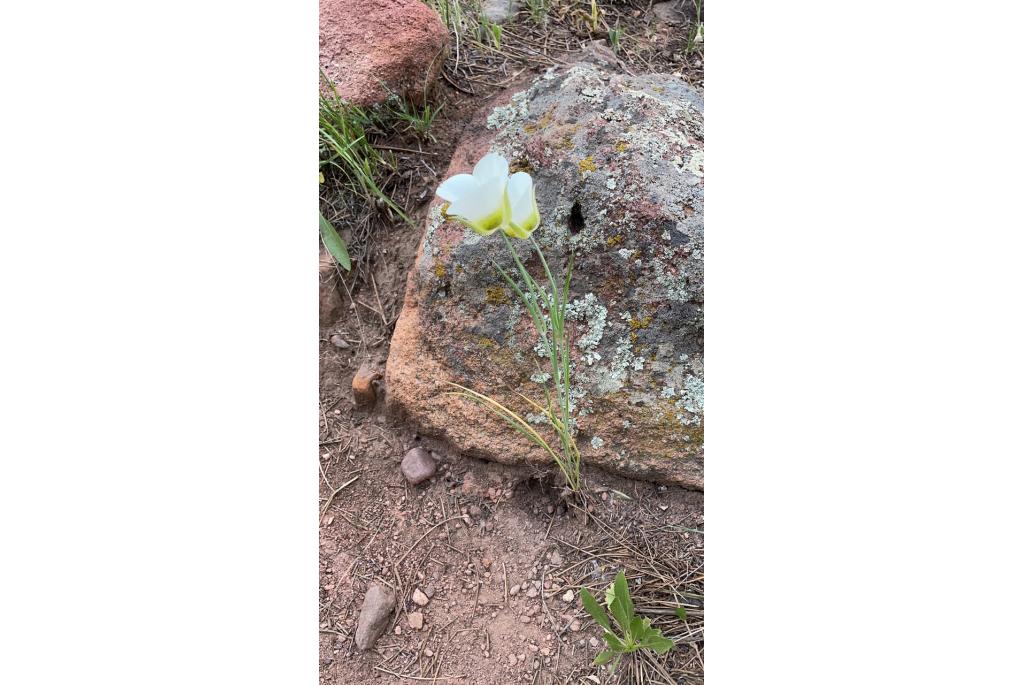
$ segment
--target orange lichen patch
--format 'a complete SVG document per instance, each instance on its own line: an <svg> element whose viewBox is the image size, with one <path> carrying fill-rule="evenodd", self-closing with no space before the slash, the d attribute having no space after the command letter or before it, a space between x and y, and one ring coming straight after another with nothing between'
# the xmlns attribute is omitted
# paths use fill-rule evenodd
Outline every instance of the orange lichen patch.
<svg viewBox="0 0 1024 685"><path fill-rule="evenodd" d="M491 338L483 336L480 336L477 340L478 345L485 348L489 349L493 349L498 347L497 342Z"/></svg>
<svg viewBox="0 0 1024 685"><path fill-rule="evenodd" d="M492 287L486 288L486 294L485 298L487 303L493 305L508 304L510 301L508 296L504 288L500 286L494 286Z"/></svg>
<svg viewBox="0 0 1024 685"><path fill-rule="evenodd" d="M574 148L574 142L570 136L565 135L560 142L555 144L555 148L563 150L570 150Z"/></svg>
<svg viewBox="0 0 1024 685"><path fill-rule="evenodd" d="M435 263L434 272L438 279L443 279L446 275L447 272L445 266L439 262Z"/></svg>
<svg viewBox="0 0 1024 685"><path fill-rule="evenodd" d="M622 243L625 238L620 234L616 234L606 240L606 243L609 248L612 248Z"/></svg>
<svg viewBox="0 0 1024 685"><path fill-rule="evenodd" d="M638 341L638 331L648 328L652 321L652 316L649 315L639 319L633 318L629 323L631 331L630 336L632 342L635 343Z"/></svg>
<svg viewBox="0 0 1024 685"><path fill-rule="evenodd" d="M535 123L528 123L524 124L523 129L527 134L532 134L548 126L553 119L553 113L551 108Z"/></svg>
<svg viewBox="0 0 1024 685"><path fill-rule="evenodd" d="M619 140L621 141L616 142L614 148L616 152L621 153L625 153L629 146L628 142L623 140Z"/></svg>
<svg viewBox="0 0 1024 685"><path fill-rule="evenodd" d="M593 156L588 156L581 161L577 164L581 173L590 172L596 171L596 165L594 161Z"/></svg>

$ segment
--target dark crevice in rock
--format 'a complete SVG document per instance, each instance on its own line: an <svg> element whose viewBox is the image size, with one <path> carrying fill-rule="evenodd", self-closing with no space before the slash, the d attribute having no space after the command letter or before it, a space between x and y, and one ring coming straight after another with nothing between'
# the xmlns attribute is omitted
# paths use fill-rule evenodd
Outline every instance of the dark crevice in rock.
<svg viewBox="0 0 1024 685"><path fill-rule="evenodd" d="M585 227L585 220L583 215L581 206L579 201L577 199L572 206L568 220L568 227L571 234L576 235L582 231Z"/></svg>

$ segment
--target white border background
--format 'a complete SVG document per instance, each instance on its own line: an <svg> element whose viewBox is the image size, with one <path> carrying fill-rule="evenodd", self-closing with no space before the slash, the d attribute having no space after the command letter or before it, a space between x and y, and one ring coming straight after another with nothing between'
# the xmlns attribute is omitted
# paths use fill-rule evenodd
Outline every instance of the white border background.
<svg viewBox="0 0 1024 685"><path fill-rule="evenodd" d="M316 5L185 1L170 6L111 1L11 6L0 26L0 74L5 85L0 166L0 296L4 326L0 359L2 582L0 586L0 682L315 683L317 679L316 405L317 379L315 184ZM1013 3L892 2L884 4L716 2L707 11L707 683L996 683L1021 681L1020 501L1022 346L1020 11Z"/></svg>

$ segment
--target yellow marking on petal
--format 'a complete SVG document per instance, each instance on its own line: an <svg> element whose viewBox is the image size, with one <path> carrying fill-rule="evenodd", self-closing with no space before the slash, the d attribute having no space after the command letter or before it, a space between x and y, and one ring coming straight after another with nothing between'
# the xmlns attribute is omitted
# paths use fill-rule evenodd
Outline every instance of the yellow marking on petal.
<svg viewBox="0 0 1024 685"><path fill-rule="evenodd" d="M459 217L460 221L467 225L475 232L481 235L489 235L501 226L503 222L503 212L501 208L480 220L472 221Z"/></svg>

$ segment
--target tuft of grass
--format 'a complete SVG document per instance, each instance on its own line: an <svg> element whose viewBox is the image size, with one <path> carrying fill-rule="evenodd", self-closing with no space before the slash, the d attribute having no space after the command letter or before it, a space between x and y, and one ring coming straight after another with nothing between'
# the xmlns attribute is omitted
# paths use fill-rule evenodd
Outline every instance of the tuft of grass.
<svg viewBox="0 0 1024 685"><path fill-rule="evenodd" d="M347 188L373 202L377 202L387 207L404 221L409 222L408 215L379 187L378 180L387 166L380 153L367 139L367 130L374 122L373 116L366 110L341 100L334 85L320 72L330 92L324 93L322 87L319 99L319 159L320 171L333 170L341 175Z"/></svg>
<svg viewBox="0 0 1024 685"><path fill-rule="evenodd" d="M420 107L402 98L394 97L389 102L389 114L398 122L405 124L405 130L411 132L420 139L429 139L436 142L435 138L429 131L433 124L436 117L443 108L443 104L439 107L435 108L428 103Z"/></svg>
<svg viewBox="0 0 1024 685"><path fill-rule="evenodd" d="M531 17L535 24L539 25L545 22L551 7L551 0L525 0L528 9Z"/></svg>
<svg viewBox="0 0 1024 685"><path fill-rule="evenodd" d="M433 7L438 13L446 27L455 35L457 39L461 38L464 26L464 16L462 6L463 0L428 0L427 4Z"/></svg>
<svg viewBox="0 0 1024 685"><path fill-rule="evenodd" d="M696 18L695 22L690 28L687 39L687 43L684 54L689 55L703 46L704 34L704 28L702 8L702 0L692 0L696 11Z"/></svg>

